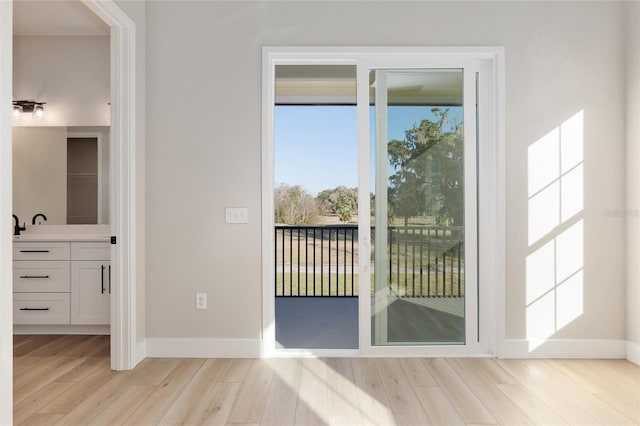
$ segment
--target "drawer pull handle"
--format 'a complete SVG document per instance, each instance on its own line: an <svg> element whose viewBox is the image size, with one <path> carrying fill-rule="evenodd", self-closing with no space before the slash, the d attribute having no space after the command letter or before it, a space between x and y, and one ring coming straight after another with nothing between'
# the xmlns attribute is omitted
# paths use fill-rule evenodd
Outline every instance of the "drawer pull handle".
<svg viewBox="0 0 640 426"><path fill-rule="evenodd" d="M48 253L51 251L49 250L20 250L21 253Z"/></svg>
<svg viewBox="0 0 640 426"><path fill-rule="evenodd" d="M47 279L51 277L48 275L24 275L19 277L22 279Z"/></svg>
<svg viewBox="0 0 640 426"><path fill-rule="evenodd" d="M104 281L104 276L105 266L103 265L101 265L101 294L104 294L105 290Z"/></svg>
<svg viewBox="0 0 640 426"><path fill-rule="evenodd" d="M49 308L20 308L20 311L49 311Z"/></svg>

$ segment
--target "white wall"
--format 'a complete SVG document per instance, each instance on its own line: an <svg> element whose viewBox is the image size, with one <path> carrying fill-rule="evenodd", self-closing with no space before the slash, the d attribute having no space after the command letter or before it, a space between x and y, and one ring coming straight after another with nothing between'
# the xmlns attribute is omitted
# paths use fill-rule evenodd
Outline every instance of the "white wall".
<svg viewBox="0 0 640 426"><path fill-rule="evenodd" d="M21 221L30 224L33 216L38 213L44 213L47 217L47 222L51 224L67 224L67 127L30 128L22 127L13 127L13 213L17 215Z"/></svg>
<svg viewBox="0 0 640 426"><path fill-rule="evenodd" d="M398 45L502 45L506 46L507 300L507 338L527 339L526 260L542 243L528 245L528 147L578 112L583 112L584 207L576 217L545 234L544 242L553 242L570 224L584 219L583 252L583 296L575 295L582 312L546 337L553 339L625 339L624 217L618 213L624 210L624 7L621 3L577 2L488 2L196 2L147 2L147 177L147 336L155 338L186 337L256 339L261 333L260 231L261 47L271 45L393 46ZM225 206L248 206L249 225L225 225ZM209 292L209 310L194 310L195 291ZM544 320L554 323L556 313L550 312Z"/></svg>
<svg viewBox="0 0 640 426"><path fill-rule="evenodd" d="M640 119L640 55L640 2L629 2L627 13L627 73L626 110L627 208L627 272L626 317L627 331L626 335L627 341L631 343L628 347L628 356L636 362L640 364L640 264L638 260L640 256Z"/></svg>
<svg viewBox="0 0 640 426"><path fill-rule="evenodd" d="M94 126L109 126L109 120L110 83L109 76L109 36L15 36L14 41L14 79L13 90L14 100L32 100L45 102L45 119L40 122L34 122L29 114L25 114L24 122L14 125Z"/></svg>
<svg viewBox="0 0 640 426"><path fill-rule="evenodd" d="M1 175L0 184L0 223L4 224L0 228L0 425L11 425L13 420L13 348L12 341L13 316L12 253L12 229L9 225L11 219L12 205L12 155L10 106L12 87L12 71L10 58L12 57L12 27L13 3L4 1L0 3L0 171Z"/></svg>

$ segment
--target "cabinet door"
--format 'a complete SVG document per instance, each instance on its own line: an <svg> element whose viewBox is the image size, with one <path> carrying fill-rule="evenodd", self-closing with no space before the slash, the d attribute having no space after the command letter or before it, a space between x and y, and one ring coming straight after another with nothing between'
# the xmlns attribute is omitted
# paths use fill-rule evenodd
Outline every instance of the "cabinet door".
<svg viewBox="0 0 640 426"><path fill-rule="evenodd" d="M71 324L110 324L110 293L111 289L110 280L110 262L106 261L71 261Z"/></svg>

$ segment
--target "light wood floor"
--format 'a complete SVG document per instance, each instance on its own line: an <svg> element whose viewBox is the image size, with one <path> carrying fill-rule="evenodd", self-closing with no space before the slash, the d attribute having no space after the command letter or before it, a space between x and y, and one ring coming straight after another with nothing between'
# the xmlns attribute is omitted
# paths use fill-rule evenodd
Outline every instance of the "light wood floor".
<svg viewBox="0 0 640 426"><path fill-rule="evenodd" d="M327 424L357 425L362 424L453 425L492 424L515 425L631 425L640 423L640 367L623 360L519 360L428 358L221 359L146 359L132 371L114 372L109 369L107 336L14 336L14 423L29 425L76 425L80 424L129 425L163 424L304 425Z"/></svg>

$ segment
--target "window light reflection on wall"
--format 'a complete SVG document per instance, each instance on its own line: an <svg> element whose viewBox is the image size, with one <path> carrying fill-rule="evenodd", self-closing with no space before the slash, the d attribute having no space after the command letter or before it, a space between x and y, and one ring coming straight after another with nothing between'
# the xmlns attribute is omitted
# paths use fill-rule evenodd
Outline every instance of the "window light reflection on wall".
<svg viewBox="0 0 640 426"><path fill-rule="evenodd" d="M581 316L584 312L584 172L584 112L581 110L528 147L528 233L529 253L526 259L526 334L530 351L534 350L557 332Z"/></svg>

